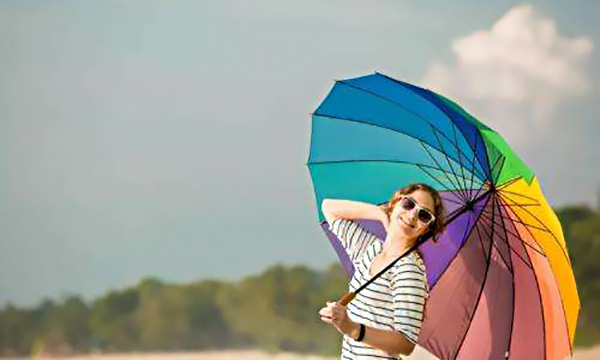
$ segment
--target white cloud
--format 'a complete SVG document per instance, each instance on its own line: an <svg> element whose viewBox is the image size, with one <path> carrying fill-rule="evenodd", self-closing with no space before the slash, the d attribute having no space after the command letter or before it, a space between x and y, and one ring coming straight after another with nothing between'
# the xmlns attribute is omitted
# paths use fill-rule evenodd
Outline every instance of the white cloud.
<svg viewBox="0 0 600 360"><path fill-rule="evenodd" d="M560 34L554 21L540 13L529 4L513 7L488 30L480 30L452 42L452 49L455 56L455 64L449 65L437 62L432 64L425 75L423 83L430 88L456 100L476 115L481 115L483 120L512 143L519 142L526 135L548 123L554 110L567 98L587 94L590 86L585 73L585 66L594 45L588 37L569 38Z"/></svg>

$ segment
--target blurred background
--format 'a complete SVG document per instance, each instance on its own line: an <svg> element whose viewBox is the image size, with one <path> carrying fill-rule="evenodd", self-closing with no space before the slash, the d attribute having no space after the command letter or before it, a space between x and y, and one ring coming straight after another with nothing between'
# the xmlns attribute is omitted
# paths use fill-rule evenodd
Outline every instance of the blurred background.
<svg viewBox="0 0 600 360"><path fill-rule="evenodd" d="M0 346L0 356L36 356L100 352L209 350L252 348L333 356L339 353L339 333L317 320L317 309L344 293L348 280L316 219L316 207L306 161L310 142L310 115L333 85L333 81L377 72L433 89L453 99L502 135L537 175L544 192L562 221L583 307L575 341L580 349L600 342L600 110L598 41L600 3L579 0L518 2L345 0L67 1L0 1Z"/></svg>

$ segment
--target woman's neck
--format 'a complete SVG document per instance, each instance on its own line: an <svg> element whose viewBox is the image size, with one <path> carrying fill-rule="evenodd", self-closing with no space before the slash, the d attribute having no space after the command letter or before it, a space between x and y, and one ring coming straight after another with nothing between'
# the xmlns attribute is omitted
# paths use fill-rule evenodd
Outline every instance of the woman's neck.
<svg viewBox="0 0 600 360"><path fill-rule="evenodd" d="M416 239L412 239L407 237L399 236L395 236L392 234L388 233L383 246L382 252L381 252L384 257L390 257L399 256L403 254L411 248L415 243Z"/></svg>

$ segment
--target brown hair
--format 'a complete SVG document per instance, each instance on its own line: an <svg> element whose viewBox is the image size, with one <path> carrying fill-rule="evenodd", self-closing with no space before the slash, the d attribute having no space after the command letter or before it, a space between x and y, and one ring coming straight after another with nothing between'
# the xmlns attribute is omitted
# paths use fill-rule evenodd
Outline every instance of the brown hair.
<svg viewBox="0 0 600 360"><path fill-rule="evenodd" d="M434 207L433 211L436 219L430 224L427 231L421 236L428 236L431 232L433 242L437 244L438 236L445 230L445 212L441 197L437 190L426 184L422 183L413 183L396 190L388 203L383 205L383 208L389 218L395 206L402 196L410 194L417 190L422 190L428 192L434 200Z"/></svg>

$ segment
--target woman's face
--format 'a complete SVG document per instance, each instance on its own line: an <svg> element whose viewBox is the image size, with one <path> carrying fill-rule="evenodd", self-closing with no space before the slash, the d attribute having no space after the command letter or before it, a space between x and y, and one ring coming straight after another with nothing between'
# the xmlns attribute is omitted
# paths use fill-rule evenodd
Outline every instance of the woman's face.
<svg viewBox="0 0 600 360"><path fill-rule="evenodd" d="M404 210L401 205L401 201L398 201L393 209L390 220L390 225L397 231L404 234L407 238L416 238L427 231L428 226L418 219L418 206L410 210ZM426 191L418 189L411 193L404 195L413 199L420 207L425 209L435 216L434 205L434 201L431 195Z"/></svg>

